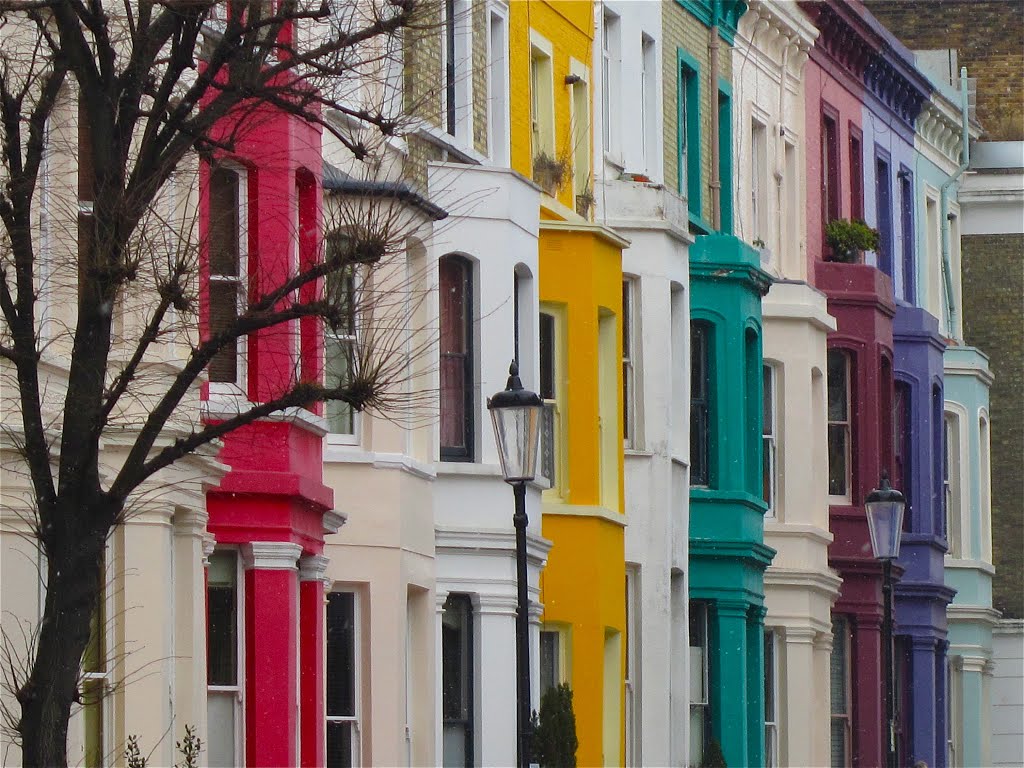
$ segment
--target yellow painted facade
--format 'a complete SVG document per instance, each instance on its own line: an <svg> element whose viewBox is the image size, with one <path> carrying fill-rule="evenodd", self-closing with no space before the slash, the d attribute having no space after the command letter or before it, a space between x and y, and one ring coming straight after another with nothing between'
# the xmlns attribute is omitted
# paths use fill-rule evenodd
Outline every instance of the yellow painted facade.
<svg viewBox="0 0 1024 768"><path fill-rule="evenodd" d="M575 213L581 177L571 165L583 156L592 157L592 95L587 92L585 116L581 116L580 84L566 83L566 76L577 74L588 88L591 81L594 5L586 0L526 0L510 3L511 161L514 169L546 186L555 197L541 197L539 251L539 291L542 311L555 317L556 440L556 483L544 493L542 531L554 543L541 578L544 628L561 632L563 677L572 686L579 744L576 761L582 766L624 764L624 686L626 639L621 337L622 287L621 250L628 244L612 231ZM555 154L568 168L558 189L545 184L533 171L538 140L536 87L538 71L552 80L549 92L544 82L539 89L550 99ZM543 57L545 69L535 70L535 57ZM580 155L580 140L587 142Z"/></svg>

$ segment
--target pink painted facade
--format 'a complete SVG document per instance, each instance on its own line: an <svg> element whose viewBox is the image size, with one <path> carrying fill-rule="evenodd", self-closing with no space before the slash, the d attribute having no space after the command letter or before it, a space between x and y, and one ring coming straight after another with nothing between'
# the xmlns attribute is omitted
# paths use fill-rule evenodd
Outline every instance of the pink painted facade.
<svg viewBox="0 0 1024 768"><path fill-rule="evenodd" d="M322 430L315 412L303 410L252 424L225 436L219 459L231 468L219 487L208 492L209 532L215 537L217 549L234 549L246 572L238 587L239 682L245 711L236 722L246 766L324 765L325 752L323 544L326 531L336 530L332 491L322 483ZM211 255L208 241L218 224L211 219L211 175L214 165L230 168L239 180L240 269L247 301L251 303L317 258L321 227L321 135L318 127L272 107L241 110L242 119L226 118L220 127L223 137L234 131L234 152L203 161L200 169L201 333L211 333ZM210 422L229 415L240 405L266 401L292 387L296 377L319 379L323 336L318 322L307 319L252 334L238 355L235 381L206 384L203 395ZM319 289L312 285L303 289L307 294Z"/></svg>

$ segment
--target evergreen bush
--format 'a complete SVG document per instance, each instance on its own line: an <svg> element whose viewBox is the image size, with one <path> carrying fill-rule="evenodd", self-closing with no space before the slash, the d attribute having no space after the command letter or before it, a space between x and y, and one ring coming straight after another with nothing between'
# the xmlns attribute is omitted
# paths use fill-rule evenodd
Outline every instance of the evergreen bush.
<svg viewBox="0 0 1024 768"><path fill-rule="evenodd" d="M532 742L534 762L538 763L544 768L575 768L578 743L575 717L572 703L573 695L570 686L564 683L546 691L542 697L539 718L536 718Z"/></svg>

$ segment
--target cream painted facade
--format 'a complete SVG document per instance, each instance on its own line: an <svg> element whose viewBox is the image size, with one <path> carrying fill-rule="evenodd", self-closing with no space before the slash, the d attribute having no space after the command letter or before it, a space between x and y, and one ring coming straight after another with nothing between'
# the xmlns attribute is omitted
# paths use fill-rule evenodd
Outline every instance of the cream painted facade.
<svg viewBox="0 0 1024 768"><path fill-rule="evenodd" d="M806 179L805 166L803 65L818 33L794 3L754 0L740 22L733 55L733 90L738 109L735 122L736 234L762 251L762 265L777 278L763 302L766 417L764 442L766 502L765 543L777 552L765 573L766 615L766 765L829 765L831 611L841 580L828 566L827 548L832 539L828 518L826 427L826 339L836 322L827 312L826 297L808 283L806 249Z"/></svg>
<svg viewBox="0 0 1024 768"><path fill-rule="evenodd" d="M624 344L625 474L627 594L626 765L684 765L688 754L690 654L688 649L689 421L689 247L692 243L685 201L663 185L661 3L612 0L595 4L594 166L597 170L595 220L612 228L630 242L622 252Z"/></svg>
<svg viewBox="0 0 1024 768"><path fill-rule="evenodd" d="M206 532L205 488L217 484L227 468L216 461L217 446L208 447L160 472L128 499L125 524L114 529L107 542L99 662L85 671L103 695L86 716L83 706L73 706L67 748L69 764L85 763L87 745L109 765L122 761L126 738L134 734L153 765L172 765L177 757L173 747L190 724L206 742L206 637L204 564L213 544ZM48 146L35 199L36 226L33 232L38 263L37 325L42 352L39 368L43 415L51 447L59 444L77 300L78 133L77 94L68 86L60 95L48 128ZM22 426L14 367L0 360L0 585L0 626L18 659L24 662L31 634L41 618L45 596L46 562L31 533L33 494L18 447ZM143 380L130 404L113 414L103 442L101 481L112 482L131 448L150 396L164 391L189 350L190 330L178 324L162 344L155 345L141 369ZM177 233L194 231L196 168L185 162L157 199L152 215L163 219L164 241L153 240L154 248L189 246ZM138 338L155 290L145 265L132 289L115 307L113 361L127 354L125 341ZM201 416L198 384L188 394L160 440L186 435ZM4 728L0 733L0 764L21 765L21 752ZM4 708L17 715L19 706L5 686L0 692Z"/></svg>

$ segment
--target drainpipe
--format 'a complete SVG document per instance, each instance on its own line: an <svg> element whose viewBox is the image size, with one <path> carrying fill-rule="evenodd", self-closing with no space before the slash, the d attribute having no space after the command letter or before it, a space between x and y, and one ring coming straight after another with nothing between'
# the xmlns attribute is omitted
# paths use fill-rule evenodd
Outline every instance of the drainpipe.
<svg viewBox="0 0 1024 768"><path fill-rule="evenodd" d="M721 227L721 212L720 145L718 89L719 69L718 55L719 47L718 4L716 1L714 8L714 16L709 31L710 40L709 44L710 64L709 68L711 109L711 170L712 222L715 231L719 231Z"/></svg>
<svg viewBox="0 0 1024 768"><path fill-rule="evenodd" d="M962 151L960 165L956 172L943 183L940 190L941 234L941 265L943 272L947 309L947 319L950 336L959 341L956 328L957 324L958 312L955 302L954 288L950 256L950 222L948 215L949 191L960 178L969 165L969 124L967 67L960 67L960 83L962 130Z"/></svg>

